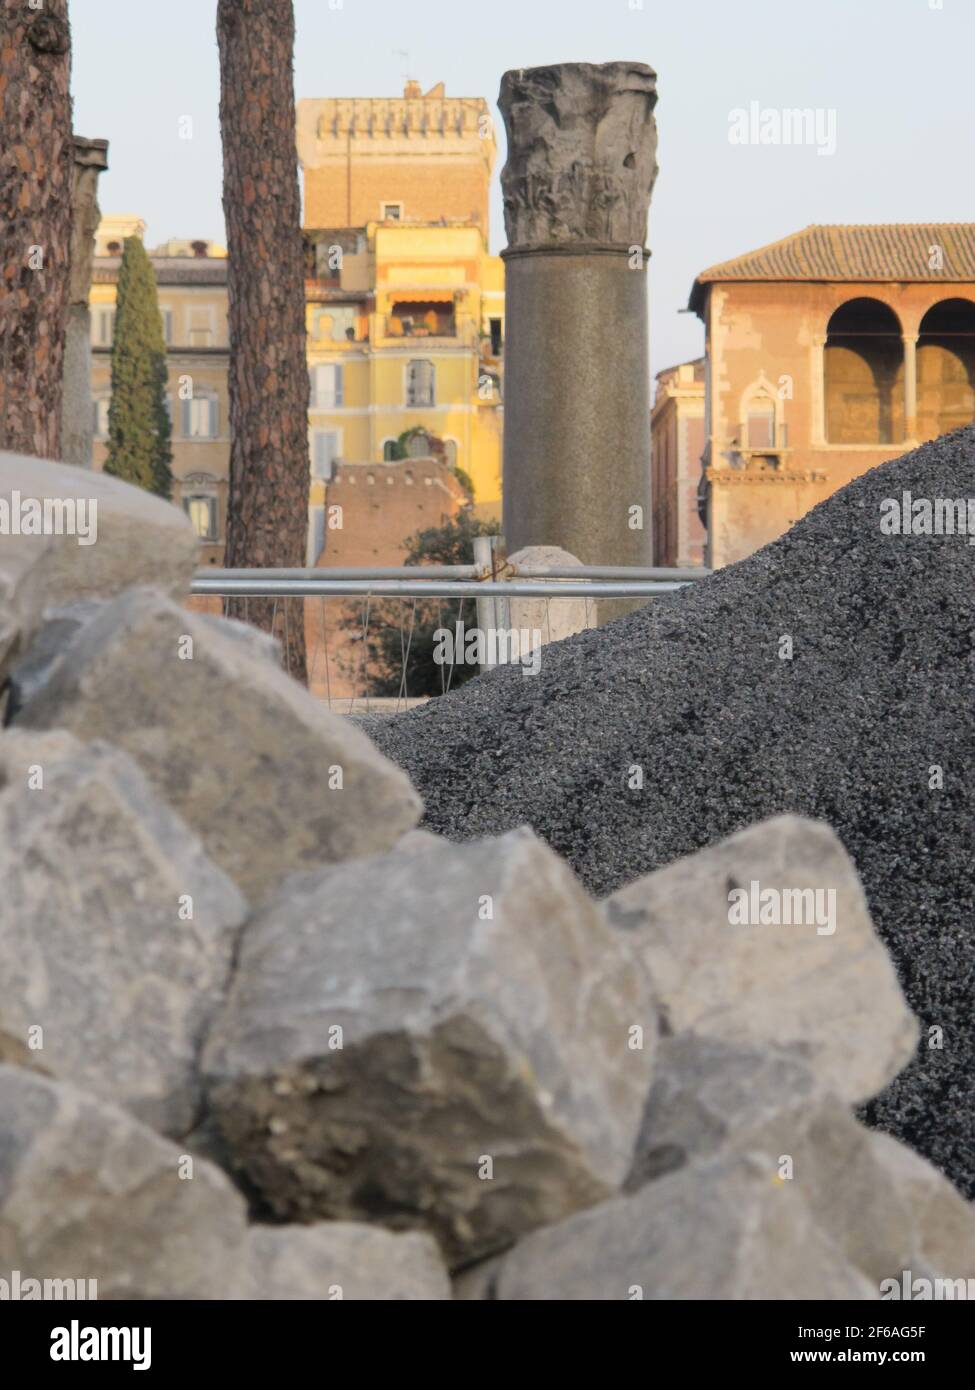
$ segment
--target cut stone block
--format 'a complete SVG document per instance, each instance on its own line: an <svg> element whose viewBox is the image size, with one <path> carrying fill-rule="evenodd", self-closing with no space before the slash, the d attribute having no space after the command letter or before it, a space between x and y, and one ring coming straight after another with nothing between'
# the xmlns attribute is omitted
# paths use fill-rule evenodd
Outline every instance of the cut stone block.
<svg viewBox="0 0 975 1390"><path fill-rule="evenodd" d="M77 603L48 609L45 613L43 624L24 657L10 671L10 695L7 718L13 720L22 708L43 689L60 659L79 629L94 618L106 604L107 600L85 600ZM257 658L269 660L278 667L282 665L280 644L273 636L245 623L204 612L199 615L202 621L233 640L238 641Z"/></svg>
<svg viewBox="0 0 975 1390"><path fill-rule="evenodd" d="M439 846L445 847L450 843L442 837L423 829L418 828L408 832L399 840L395 847L396 853L418 851Z"/></svg>
<svg viewBox="0 0 975 1390"><path fill-rule="evenodd" d="M619 1186L628 1169L652 1070L656 1028L643 971L565 866L527 830L461 846L438 844L292 879L244 932L235 983L204 1053L214 1113L244 1172L278 1216L307 1222L321 1218L374 1220L394 1228L427 1228L438 1237L452 1263L468 1262L510 1243L518 1234L600 1199Z"/></svg>
<svg viewBox="0 0 975 1390"><path fill-rule="evenodd" d="M742 1138L746 1144L786 1112L790 1117L822 1099L807 1063L795 1053L772 1047L760 1048L692 1034L661 1038L653 1081L636 1146L633 1165L625 1186L629 1192L690 1162L713 1157Z"/></svg>
<svg viewBox="0 0 975 1390"><path fill-rule="evenodd" d="M51 548L51 540L46 537L17 537L0 535L0 687L4 682L10 668L24 653L40 623L44 599L43 569Z"/></svg>
<svg viewBox="0 0 975 1390"><path fill-rule="evenodd" d="M843 1102L817 1091L814 1075L795 1054L726 1044L717 1039L685 1037L663 1039L633 1164L626 1186L629 1192L669 1171L731 1153L761 1155L769 1183L795 1188L822 1231L879 1290L880 1281L907 1267L922 1248L912 1194L893 1175L875 1148L877 1136L858 1124Z"/></svg>
<svg viewBox="0 0 975 1390"><path fill-rule="evenodd" d="M58 1084L20 1067L0 1065L0 1273L7 1280L15 1269L23 1278L97 1280L97 1299L217 1299L227 1297L228 1271L238 1268L246 1237L246 1214L243 1200L223 1173L200 1158L192 1160L122 1110L69 1085Z"/></svg>
<svg viewBox="0 0 975 1390"><path fill-rule="evenodd" d="M238 641L242 648L257 658L266 660L280 668L283 664L281 642L270 633L257 628L249 623L207 612L202 612L198 615L204 624L212 626L214 630L223 634L229 639Z"/></svg>
<svg viewBox="0 0 975 1390"><path fill-rule="evenodd" d="M186 598L198 558L199 540L191 523L181 508L104 473L0 451L0 498L19 493L21 501L47 502L55 525L60 517L62 532L52 537L52 551L44 564L43 585L45 605L65 605L80 599L113 596L135 585L151 585L177 598ZM92 543L78 543L86 535L93 537Z"/></svg>
<svg viewBox="0 0 975 1390"><path fill-rule="evenodd" d="M761 1157L729 1155L707 1163L688 1166L646 1186L634 1195L617 1198L525 1237L504 1259L494 1281L494 1297L500 1300L870 1300L880 1294L823 1232L793 1184L774 1185Z"/></svg>
<svg viewBox="0 0 975 1390"><path fill-rule="evenodd" d="M872 1156L907 1203L915 1225L915 1244L911 1267L915 1274L923 1275L925 1265L934 1270L939 1278L975 1280L975 1209L933 1165L887 1134L872 1132L869 1138Z"/></svg>
<svg viewBox="0 0 975 1390"><path fill-rule="evenodd" d="M252 1227L249 1233L248 1298L259 1300L322 1300L413 1301L448 1300L451 1296L448 1275L435 1240L419 1232L394 1233L359 1223L327 1222L312 1226Z"/></svg>
<svg viewBox="0 0 975 1390"><path fill-rule="evenodd" d="M584 598L567 597L548 599L511 598L508 602L508 627L540 633L540 645L560 640L597 625L597 601ZM526 546L508 557L506 563L514 569L518 578L522 578L520 571L535 568L581 566L581 562L573 555L557 546Z"/></svg>
<svg viewBox="0 0 975 1390"><path fill-rule="evenodd" d="M496 1283L504 1262L504 1254L482 1260L457 1272L452 1280L452 1298L456 1301L488 1301L496 1298Z"/></svg>
<svg viewBox="0 0 975 1390"><path fill-rule="evenodd" d="M155 796L131 759L103 742L85 746L64 731L41 735L7 730L0 741L0 1058L36 1067L131 1109L143 1122L172 1135L191 1127L201 1097L196 1064L204 1031L226 988L236 933L247 907L237 887L207 859L195 835Z"/></svg>
<svg viewBox="0 0 975 1390"><path fill-rule="evenodd" d="M739 1042L790 1046L807 1059L821 1088L856 1103L876 1095L911 1060L918 1034L887 952L875 933L856 871L836 835L824 824L788 814L746 829L713 847L673 863L615 893L605 904L609 921L627 935L651 974L664 1029L672 1033L692 1032ZM756 893L760 912L796 915L822 906L821 919L798 925L734 921L731 914L752 913ZM761 893L775 890L763 909Z"/></svg>
<svg viewBox="0 0 975 1390"><path fill-rule="evenodd" d="M257 902L293 871L388 850L418 819L422 805L405 775L380 755L365 736L328 711L272 661L256 656L252 642L227 633L209 616L183 610L154 590L136 589L111 602L76 634L47 682L18 715L18 726L36 728L66 727L86 739L105 738L130 753L156 790L199 835L209 855Z"/></svg>
<svg viewBox="0 0 975 1390"><path fill-rule="evenodd" d="M22 657L10 671L10 695L7 713L8 720L13 720L26 703L45 685L51 673L77 631L99 611L103 600L84 600L78 603L46 609L43 623Z"/></svg>

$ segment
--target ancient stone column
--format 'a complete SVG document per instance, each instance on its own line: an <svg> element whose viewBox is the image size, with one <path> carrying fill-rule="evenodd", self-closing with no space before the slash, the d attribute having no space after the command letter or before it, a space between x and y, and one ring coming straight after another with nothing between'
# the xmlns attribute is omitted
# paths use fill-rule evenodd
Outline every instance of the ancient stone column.
<svg viewBox="0 0 975 1390"><path fill-rule="evenodd" d="M529 545L560 546L587 564L650 564L650 412L645 238L648 207L656 175L655 72L644 64L617 62L601 65L572 63L505 72L498 101L507 129L508 157L501 176L508 247L503 253L506 271L504 474L504 531L509 553Z"/></svg>
<svg viewBox="0 0 975 1390"><path fill-rule="evenodd" d="M61 460L87 468L93 467L93 441L94 427L92 406L89 296L91 284L95 233L98 223L97 182L99 173L107 168L108 141L75 136L73 211L69 299L63 374L63 396L61 438Z"/></svg>

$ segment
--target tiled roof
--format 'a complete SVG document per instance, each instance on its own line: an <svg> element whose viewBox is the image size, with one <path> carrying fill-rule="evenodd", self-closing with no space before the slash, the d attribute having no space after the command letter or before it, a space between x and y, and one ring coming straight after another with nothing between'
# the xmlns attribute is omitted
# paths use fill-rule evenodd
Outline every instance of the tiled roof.
<svg viewBox="0 0 975 1390"><path fill-rule="evenodd" d="M776 242L709 268L698 275L692 289L689 307L696 311L702 306L706 284L724 281L975 281L975 223L931 224L813 225ZM932 247L941 247L943 268L931 269Z"/></svg>

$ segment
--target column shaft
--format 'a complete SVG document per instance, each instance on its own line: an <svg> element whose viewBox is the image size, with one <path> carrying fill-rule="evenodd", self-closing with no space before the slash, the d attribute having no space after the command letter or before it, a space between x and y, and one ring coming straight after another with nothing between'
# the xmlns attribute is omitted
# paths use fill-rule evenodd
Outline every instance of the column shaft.
<svg viewBox="0 0 975 1390"><path fill-rule="evenodd" d="M531 545L559 545L587 564L608 563L651 564L648 347L646 271L632 268L625 253L547 254L541 251L506 256L506 321L504 463L504 532L509 552Z"/></svg>

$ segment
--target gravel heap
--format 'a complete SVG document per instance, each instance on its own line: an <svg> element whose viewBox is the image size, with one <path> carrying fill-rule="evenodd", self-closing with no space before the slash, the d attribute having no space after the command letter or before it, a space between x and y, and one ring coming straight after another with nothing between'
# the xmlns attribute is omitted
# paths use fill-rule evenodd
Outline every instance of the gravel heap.
<svg viewBox="0 0 975 1390"><path fill-rule="evenodd" d="M864 1112L867 1121L896 1135L933 1161L970 1195L975 1194L975 801L975 654L975 551L966 536L882 534L883 498L975 498L975 428L965 428L869 472L815 508L783 538L735 566L603 628L545 648L539 676L504 667L394 720L363 720L379 748L407 771L426 802L425 826L456 841L500 833L526 822L571 864L591 891L602 896L652 870L775 813L793 811L831 824L857 865L877 928L893 955L906 995L922 1026L916 1061ZM791 637L791 660L779 655Z"/></svg>

